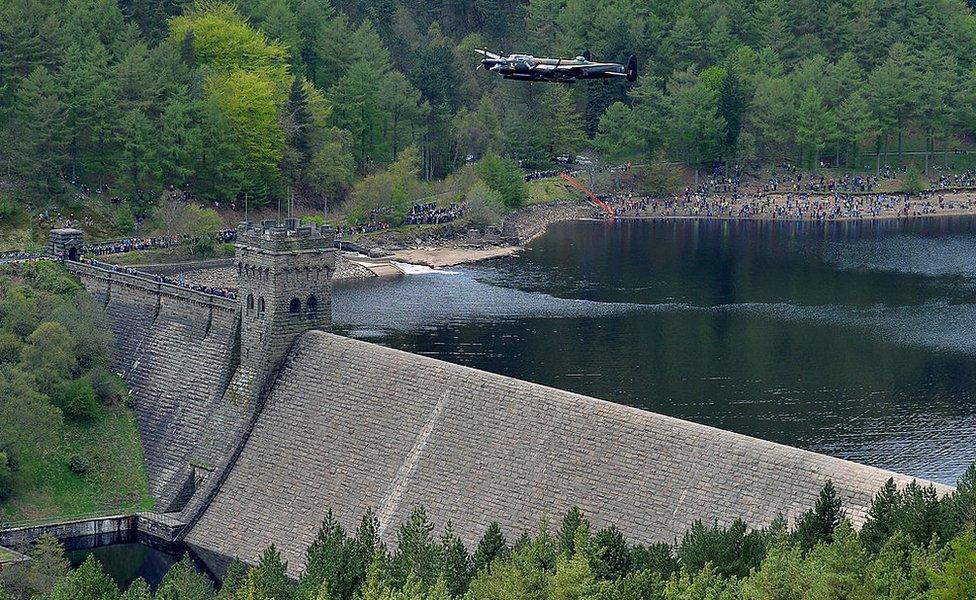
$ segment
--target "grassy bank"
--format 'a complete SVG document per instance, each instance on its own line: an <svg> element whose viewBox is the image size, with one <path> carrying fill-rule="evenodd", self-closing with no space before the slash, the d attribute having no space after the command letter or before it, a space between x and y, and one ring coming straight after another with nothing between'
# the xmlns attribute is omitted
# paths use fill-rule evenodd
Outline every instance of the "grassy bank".
<svg viewBox="0 0 976 600"><path fill-rule="evenodd" d="M40 442L21 448L19 470L14 473L11 497L0 505L0 519L9 521L42 519L107 512L150 509L154 503L149 495L140 437L132 411L122 405L101 408L92 423L65 422L56 434L54 445L48 445L49 432L35 437ZM72 459L88 461L88 473L76 473L71 470Z"/></svg>
<svg viewBox="0 0 976 600"><path fill-rule="evenodd" d="M133 411L127 407L128 392L123 381L111 372L109 356L114 342L103 313L78 281L56 263L41 262L0 267L0 521L36 520L150 508L151 504L139 433Z"/></svg>

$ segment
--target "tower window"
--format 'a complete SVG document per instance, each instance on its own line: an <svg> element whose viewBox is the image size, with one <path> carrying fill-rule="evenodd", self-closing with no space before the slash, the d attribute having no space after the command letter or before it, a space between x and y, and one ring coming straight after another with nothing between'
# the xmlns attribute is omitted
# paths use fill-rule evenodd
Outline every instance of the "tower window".
<svg viewBox="0 0 976 600"><path fill-rule="evenodd" d="M248 294L247 299L247 312L250 313L254 310L254 299L253 294Z"/></svg>
<svg viewBox="0 0 976 600"><path fill-rule="evenodd" d="M297 314L300 310L300 300L297 298L293 298L290 302L289 308L289 312L293 314Z"/></svg>
<svg viewBox="0 0 976 600"><path fill-rule="evenodd" d="M310 313L315 313L317 310L317 297L313 295L308 298L307 303L307 308Z"/></svg>
<svg viewBox="0 0 976 600"><path fill-rule="evenodd" d="M265 311L265 301L263 297L259 297L257 303L257 309L259 314L263 314Z"/></svg>

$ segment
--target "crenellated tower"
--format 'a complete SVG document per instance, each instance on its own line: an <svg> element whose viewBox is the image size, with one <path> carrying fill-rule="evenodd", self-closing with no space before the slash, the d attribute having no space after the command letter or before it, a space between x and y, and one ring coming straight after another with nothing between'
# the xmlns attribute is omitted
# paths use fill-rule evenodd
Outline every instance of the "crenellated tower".
<svg viewBox="0 0 976 600"><path fill-rule="evenodd" d="M261 394L280 367L292 344L299 335L311 329L325 329L331 325L331 282L335 267L334 231L330 228L300 225L296 218L282 221L265 220L257 224L243 222L237 227L236 262L241 320L240 339L240 367L252 375L252 392Z"/></svg>

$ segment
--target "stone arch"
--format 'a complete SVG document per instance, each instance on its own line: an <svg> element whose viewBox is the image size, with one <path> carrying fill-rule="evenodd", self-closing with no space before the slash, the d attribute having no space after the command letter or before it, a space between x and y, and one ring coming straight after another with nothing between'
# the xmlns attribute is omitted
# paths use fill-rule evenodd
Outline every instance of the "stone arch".
<svg viewBox="0 0 976 600"><path fill-rule="evenodd" d="M307 306L308 312L313 314L317 312L318 308L318 303L316 295L310 295L307 301Z"/></svg>
<svg viewBox="0 0 976 600"><path fill-rule="evenodd" d="M301 301L296 297L291 300L289 306L289 314L296 314L300 312L301 308Z"/></svg>
<svg viewBox="0 0 976 600"><path fill-rule="evenodd" d="M262 295L262 297L258 297L257 304L257 311L259 315L263 315L265 311L265 300Z"/></svg>
<svg viewBox="0 0 976 600"><path fill-rule="evenodd" d="M249 293L247 297L247 313L250 314L254 309L254 295Z"/></svg>

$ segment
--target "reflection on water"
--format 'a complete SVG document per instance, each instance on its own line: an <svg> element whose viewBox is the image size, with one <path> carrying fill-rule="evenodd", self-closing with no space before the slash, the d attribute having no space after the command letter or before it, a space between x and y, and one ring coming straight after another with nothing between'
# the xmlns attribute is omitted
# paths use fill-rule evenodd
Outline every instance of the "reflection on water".
<svg viewBox="0 0 976 600"><path fill-rule="evenodd" d="M976 219L957 218L926 221L822 224L713 221L587 222L559 224L521 255L445 272L421 272L393 280L340 283L336 287L334 303L336 326L347 334L395 347L951 484L976 456L976 244Z"/></svg>
<svg viewBox="0 0 976 600"><path fill-rule="evenodd" d="M179 560L177 556L137 543L120 543L92 548L69 551L68 558L73 567L79 566L91 555L100 562L107 575L124 590L137 579L141 578L147 581L153 590L157 587L171 566Z"/></svg>

